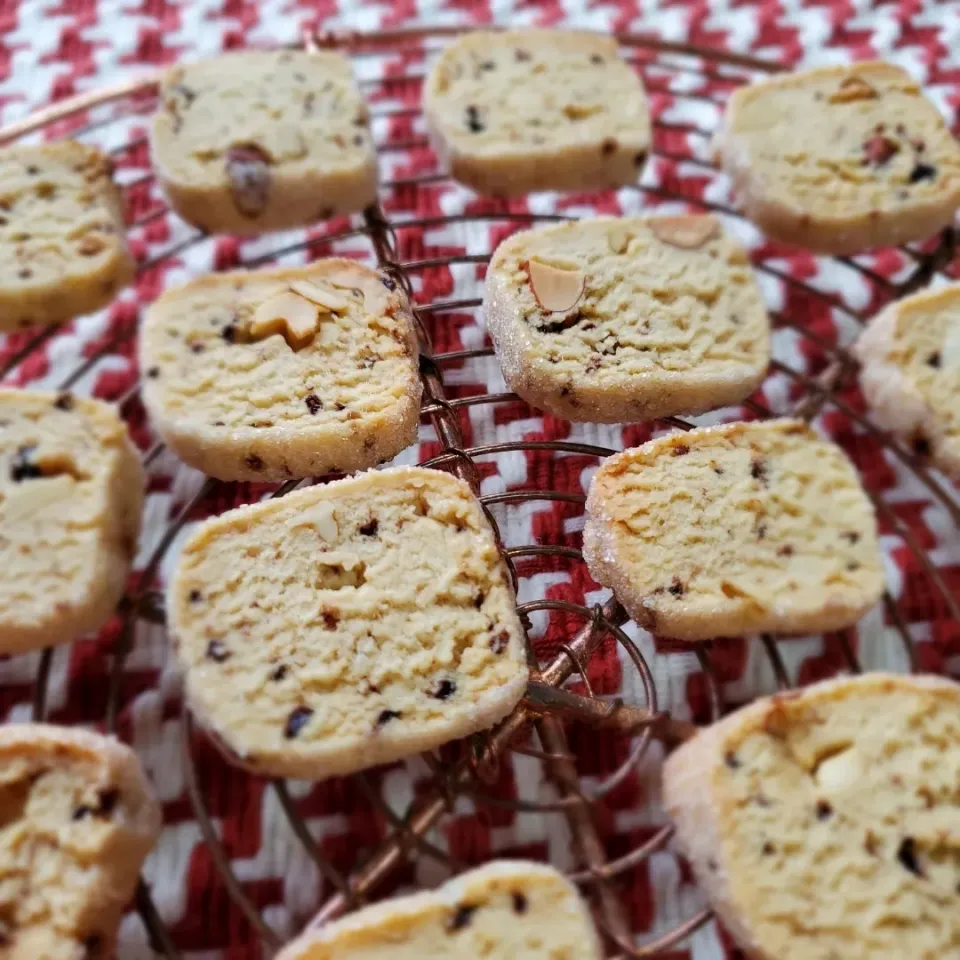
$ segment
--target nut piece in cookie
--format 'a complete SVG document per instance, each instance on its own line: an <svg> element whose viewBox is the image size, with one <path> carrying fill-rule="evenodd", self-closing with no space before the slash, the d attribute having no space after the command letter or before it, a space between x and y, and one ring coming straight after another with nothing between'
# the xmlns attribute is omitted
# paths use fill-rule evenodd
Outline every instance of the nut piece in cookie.
<svg viewBox="0 0 960 960"><path fill-rule="evenodd" d="M110 405L66 394L0 389L0 653L10 654L66 642L101 627L110 617L122 597L139 533L144 480L137 453L129 439L126 427Z"/></svg>
<svg viewBox="0 0 960 960"><path fill-rule="evenodd" d="M390 459L416 440L421 388L418 372L418 349L411 312L403 293L374 270L346 259L327 259L303 267L217 274L199 278L165 293L148 310L140 336L140 366L145 375L143 397L157 431L184 462L222 480L278 480L366 468Z"/></svg>
<svg viewBox="0 0 960 960"><path fill-rule="evenodd" d="M534 862L499 860L463 874L432 891L383 901L316 930L303 934L284 948L276 960L318 960L335 957L344 960L442 960L453 957L483 957L487 960L601 960L601 946L588 909L569 880L553 868Z"/></svg>
<svg viewBox="0 0 960 960"><path fill-rule="evenodd" d="M0 949L7 960L113 957L118 924L137 884L140 869L159 832L161 816L135 754L112 737L50 725L9 723L0 728L0 805Z"/></svg>
<svg viewBox="0 0 960 960"><path fill-rule="evenodd" d="M126 245L122 196L112 180L112 167L109 158L97 149L71 140L37 146L17 146L0 149L0 251L4 265L0 280L0 332L66 321L106 306L133 276L134 262Z"/></svg>
<svg viewBox="0 0 960 960"><path fill-rule="evenodd" d="M367 110L347 58L333 51L238 51L204 61L172 67L163 79L151 137L152 159L170 203L181 217L204 230L246 235L310 224L336 214L358 211L376 200L377 169Z"/></svg>
<svg viewBox="0 0 960 960"><path fill-rule="evenodd" d="M418 467L373 471L226 513L201 525L185 545L168 593L167 608L183 665L190 708L235 762L264 774L315 779L352 772L420 752L493 725L511 710L524 692L527 676L523 633L514 606L515 600L490 526L468 486L447 474Z"/></svg>
<svg viewBox="0 0 960 960"><path fill-rule="evenodd" d="M529 404L574 422L629 422L684 413L702 412L744 399L761 383L769 362L769 319L745 252L724 232L714 217L690 215L669 217L597 218L520 232L500 243L487 271L485 318L507 384Z"/></svg>
<svg viewBox="0 0 960 960"><path fill-rule="evenodd" d="M728 101L723 128L714 145L720 164L732 178L741 206L749 218L774 239L830 254L855 254L863 250L925 239L951 223L960 202L960 148L943 117L907 72L889 63L872 61L776 76L737 90Z"/></svg>
<svg viewBox="0 0 960 960"><path fill-rule="evenodd" d="M855 956L860 960L916 957L931 960L955 956L960 938L960 841L957 792L960 781L960 686L943 678L875 674L830 680L799 691L760 700L700 732L666 760L663 778L664 804L675 823L677 841L720 920L749 957L784 960Z"/></svg>
<svg viewBox="0 0 960 960"><path fill-rule="evenodd" d="M583 552L593 577L612 590L634 619L653 633L688 641L758 632L793 634L842 629L855 623L880 597L884 584L874 511L852 464L838 446L821 438L801 421L776 420L758 423L735 423L667 435L607 459L593 479L587 500Z"/></svg>
<svg viewBox="0 0 960 960"><path fill-rule="evenodd" d="M620 58L614 38L572 31L530 29L491 33L483 30L466 34L451 43L436 61L425 83L424 109L436 148L451 176L481 192L500 195L516 195L537 190L575 190L614 187L636 182L642 170L651 142L649 110L643 85L635 69Z"/></svg>
<svg viewBox="0 0 960 960"><path fill-rule="evenodd" d="M860 383L876 422L895 433L918 457L941 469L955 479L960 479L960 283L940 289L922 292L891 304L872 320L853 349L861 364Z"/></svg>

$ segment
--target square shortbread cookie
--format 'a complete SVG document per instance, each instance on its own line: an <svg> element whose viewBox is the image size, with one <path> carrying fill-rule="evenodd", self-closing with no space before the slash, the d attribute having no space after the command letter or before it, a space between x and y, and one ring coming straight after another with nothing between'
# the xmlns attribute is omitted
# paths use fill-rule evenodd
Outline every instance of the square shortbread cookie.
<svg viewBox="0 0 960 960"><path fill-rule="evenodd" d="M154 119L151 142L153 161L172 207L187 221L207 231L252 234L309 224L333 215L361 210L376 200L377 168L367 111L348 59L340 53L279 50L234 52L200 62L172 67L162 81L160 105Z"/></svg>
<svg viewBox="0 0 960 960"><path fill-rule="evenodd" d="M0 151L0 250L3 266L0 276L0 331L63 322L106 306L134 275L134 262L126 245L122 196L113 182L110 158L96 149L70 140L37 146L9 147Z"/></svg>
<svg viewBox="0 0 960 960"><path fill-rule="evenodd" d="M424 88L424 110L439 155L453 177L485 194L516 195L538 190L572 190L613 187L636 182L645 163L651 140L649 112L643 85L636 70L620 58L614 38L581 32L531 29L499 32L478 31L465 34L449 44L431 70Z"/></svg>
<svg viewBox="0 0 960 960"><path fill-rule="evenodd" d="M418 349L410 307L392 279L354 261L337 258L317 261L310 266L208 275L166 292L147 310L139 345L144 402L159 433L184 462L223 480L277 480L362 469L391 458L416 440L421 390L418 369Z"/></svg>

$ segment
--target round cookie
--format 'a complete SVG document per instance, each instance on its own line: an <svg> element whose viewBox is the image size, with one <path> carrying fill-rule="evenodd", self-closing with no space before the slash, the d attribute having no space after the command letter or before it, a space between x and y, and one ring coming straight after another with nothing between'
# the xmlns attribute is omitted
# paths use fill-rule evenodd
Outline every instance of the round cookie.
<svg viewBox="0 0 960 960"><path fill-rule="evenodd" d="M69 641L98 628L111 616L123 594L137 541L144 490L143 470L123 422L109 404L64 394L5 389L0 390L0 653L15 653Z"/></svg>
<svg viewBox="0 0 960 960"><path fill-rule="evenodd" d="M608 458L593 478L587 500L582 553L595 580L611 589L636 622L658 635L691 641L759 632L796 634L836 630L852 625L880 598L884 585L875 514L852 464L838 447L823 439L801 421L777 420L751 423L734 423L670 434Z"/></svg>
<svg viewBox="0 0 960 960"><path fill-rule="evenodd" d="M664 804L676 824L678 841L719 918L750 957L760 960L824 960L828 958L946 960L960 955L960 686L942 678L869 674L840 678L756 702L704 730L666 760L663 777Z"/></svg>
<svg viewBox="0 0 960 960"><path fill-rule="evenodd" d="M556 870L541 863L498 860L457 877L433 891L395 898L364 908L316 931L308 931L281 951L276 960L444 960L454 957L481 957L490 960L600 960L603 952L588 910L574 886Z"/></svg>
<svg viewBox="0 0 960 960"><path fill-rule="evenodd" d="M6 960L88 960L95 957L113 957L117 925L136 887L140 869L160 830L161 816L135 754L115 739L80 730L41 724L6 724L0 728L0 932L0 951Z"/></svg>
<svg viewBox="0 0 960 960"><path fill-rule="evenodd" d="M684 413L697 413L742 400L762 382L769 360L769 322L760 291L743 250L723 232L717 220L708 216L587 219L518 233L499 244L486 275L485 318L507 385L532 405L574 422L629 422Z"/></svg>
<svg viewBox="0 0 960 960"><path fill-rule="evenodd" d="M855 345L854 352L861 364L860 383L876 423L895 432L917 453L956 479L960 479L960 283L940 289L922 292L891 304L872 320Z"/></svg>
<svg viewBox="0 0 960 960"><path fill-rule="evenodd" d="M160 102L153 124L151 142L153 164L173 209L185 220L207 231L252 234L308 224L341 213L357 211L376 201L377 167L367 111L348 60L341 52L278 50L233 52L204 61L171 67L161 83Z"/></svg>
<svg viewBox="0 0 960 960"><path fill-rule="evenodd" d="M468 31L447 46L430 71L424 86L424 112L440 161L454 178L483 193L511 196L538 190L574 190L614 187L636 182L652 142L649 112L640 74L620 58L614 38L584 32L531 29L497 32Z"/></svg>
<svg viewBox="0 0 960 960"><path fill-rule="evenodd" d="M315 779L352 772L432 748L493 725L511 710L525 691L527 675L524 640L508 578L489 525L468 486L448 474L420 468L399 468L367 473L234 510L204 523L186 542L168 592L167 607L178 656L186 671L186 692L192 710L237 763L260 773Z"/></svg>
<svg viewBox="0 0 960 960"><path fill-rule="evenodd" d="M16 146L0 149L0 326L0 332L42 324L56 324L105 307L132 278L135 265L126 245L122 195L112 180L112 161L98 149L70 140L36 146Z"/></svg>
<svg viewBox="0 0 960 960"><path fill-rule="evenodd" d="M232 272L201 277L164 293L147 311L139 343L144 402L160 434L183 461L221 480L278 480L362 469L391 458L416 440L421 390L418 368L418 347L409 304L392 279L351 260L332 258L301 267Z"/></svg>
<svg viewBox="0 0 960 960"><path fill-rule="evenodd" d="M714 143L720 164L731 177L745 214L774 239L833 255L854 254L870 248L923 240L950 224L960 203L960 148L940 113L906 72L890 63L871 61L845 66L833 66L773 77L735 91L727 104L722 131Z"/></svg>

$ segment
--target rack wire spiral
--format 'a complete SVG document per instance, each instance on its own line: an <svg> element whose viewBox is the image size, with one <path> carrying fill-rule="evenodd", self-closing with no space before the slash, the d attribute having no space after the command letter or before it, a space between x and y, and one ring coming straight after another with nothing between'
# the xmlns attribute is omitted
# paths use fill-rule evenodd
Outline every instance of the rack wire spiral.
<svg viewBox="0 0 960 960"><path fill-rule="evenodd" d="M281 780L270 784L295 836L322 877L327 895L311 923L324 923L370 898L412 857L440 860L447 869L460 867L430 833L463 797L483 809L541 813L566 818L578 867L571 875L592 900L599 927L618 956L651 958L672 950L711 918L703 907L638 946L618 883L668 844L672 829L662 818L628 849L611 856L595 823L606 798L625 785L657 741L669 748L691 735L692 723L660 707L653 671L615 599L591 606L544 596L518 606L525 624L538 612L574 627L552 658L530 651L533 674L528 696L512 716L490 733L423 757L429 775L406 812L399 814L384 800L371 772L353 777L356 789L386 825L385 837L368 856L345 867L310 833L297 792ZM403 288L414 303L422 354L423 416L434 432L436 451L424 464L451 471L472 485L490 519L515 586L532 562L583 564L578 548L561 544L504 545L496 514L503 506L552 501L582 509L583 493L544 488L481 493L483 458L533 451L598 460L616 451L608 447L569 439L513 440L469 446L465 438L463 412L482 404L523 411L513 393L468 393L450 383L450 373L491 355L489 346L435 352L431 339L446 316L479 309L478 299L438 299L421 295L423 277L432 270L486 264L491 252L404 258L399 235L480 222L526 225L568 218L562 214L530 212L493 199L477 212L419 215L401 220L379 205L343 226L243 260L227 255L214 268L260 266L286 255L316 256L344 241L366 238L374 262ZM651 163L667 171L686 166L709 178L715 173L689 141L713 132L663 118L658 96L722 106L724 95L746 80L776 68L751 58L623 34L620 44L641 73L654 103L655 137ZM332 47L387 68L361 83L371 100L380 156L393 155L397 166L429 155L425 137L411 133L419 119L419 83L424 73L410 70L457 29L423 29L372 34L308 32L303 41L307 48ZM923 455L885 437L859 410L853 387L854 360L828 336L790 310L773 314L776 329L789 329L817 356L821 371L812 377L775 358L770 375L785 378L792 413L810 420L830 411L876 442L914 476L955 527L960 526L960 502L923 463ZM104 727L117 731L124 703L125 665L138 623L165 622L157 581L162 563L186 523L216 503L227 485L208 479L176 511L120 606L105 697ZM0 130L0 142L11 142L34 132L111 140L117 129L153 111L157 78L150 77L64 101ZM187 794L210 857L238 911L268 954L286 935L271 925L237 874L228 845L218 831L197 758L203 739L182 707L179 718ZM926 285L953 261L955 237L950 229L928 244L901 250L894 270L879 271L857 259L842 259L843 268L858 273L881 303ZM145 157L146 138L138 132L112 145L129 206L131 237L147 234L167 216ZM904 542L929 584L932 605L960 625L960 606L920 539L879 491L869 491L882 524ZM582 726L614 730L627 739L621 762L587 788L567 736ZM589 666L601 644L617 643L636 673L630 684L643 695L634 705L596 693ZM130 312L114 317L110 328L56 385L64 391L82 385L106 356L127 351L136 334L136 315ZM0 381L29 383L37 358L63 331L48 329L11 336L0 356ZM517 799L502 789L503 769L515 754L540 762L554 798ZM769 255L754 261L755 269L856 323L863 321L842 300L790 275ZM735 210L674 188L670 175L629 189L643 205L679 201L735 219ZM724 711L723 683L714 643L695 645L708 721ZM420 210L419 194L446 179L439 173L417 173L385 180L380 187L392 206ZM147 293L158 292L155 269L214 239L194 231L141 262L138 281ZM164 922L142 882L136 904L156 953L179 958L175 934ZM888 592L883 601L885 616L898 632L911 669L923 664L909 626L911 617ZM848 631L824 639L835 666L860 671L856 637ZM45 718L53 652L41 654L32 686L32 716ZM759 637L777 688L794 684L777 640ZM112 398L139 429L138 385L135 381ZM770 417L770 405L754 397L744 403L747 416ZM152 443L142 456L149 471L162 457L162 444ZM666 417L655 428L690 429L689 420ZM266 493L280 497L301 484L292 480ZM265 493L261 485L245 490L248 500Z"/></svg>

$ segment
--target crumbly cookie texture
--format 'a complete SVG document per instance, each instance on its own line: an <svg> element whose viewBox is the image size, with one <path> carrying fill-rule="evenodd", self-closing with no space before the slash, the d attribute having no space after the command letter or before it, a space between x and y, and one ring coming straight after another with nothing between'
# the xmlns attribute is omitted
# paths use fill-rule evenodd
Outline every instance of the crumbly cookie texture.
<svg viewBox="0 0 960 960"><path fill-rule="evenodd" d="M205 230L246 235L309 224L335 215L359 210L376 201L377 167L366 107L347 58L338 52L283 51L239 51L196 63L171 67L162 81L159 107L153 122L151 146L154 165L171 205L185 220Z"/></svg>
<svg viewBox="0 0 960 960"><path fill-rule="evenodd" d="M105 307L133 276L134 262L126 245L122 197L113 180L110 159L97 149L70 140L36 146L7 147L0 151L0 252L4 266L0 280L0 331L61 322Z"/></svg>
<svg viewBox="0 0 960 960"><path fill-rule="evenodd" d="M84 960L114 956L114 944L119 920L136 887L139 871L160 830L161 816L135 754L115 739L80 730L30 723L2 725L0 732L0 952L6 960Z"/></svg>
<svg viewBox="0 0 960 960"><path fill-rule="evenodd" d="M418 371L418 347L408 302L393 280L351 260L333 258L300 267L207 275L165 293L147 311L139 343L144 402L162 437L184 462L222 480L278 480L366 468L393 457L416 440L421 389Z"/></svg>
<svg viewBox="0 0 960 960"><path fill-rule="evenodd" d="M926 458L956 479L960 479L960 283L942 289L922 292L891 304L872 320L853 349L861 364L860 383L877 423L895 432L920 456Z"/></svg>
<svg viewBox="0 0 960 960"><path fill-rule="evenodd" d="M869 674L827 681L801 691L758 701L699 733L666 761L663 780L665 806L675 821L678 841L719 917L749 955L762 960L820 960L843 957L878 960L896 957L936 960L960 956L960 750L960 686L940 678Z"/></svg>
<svg viewBox="0 0 960 960"><path fill-rule="evenodd" d="M498 246L486 275L485 319L507 384L532 405L573 421L620 422L704 411L744 399L763 380L769 360L769 322L761 295L744 252L709 215L647 218L604 218L563 224L514 234Z"/></svg>
<svg viewBox="0 0 960 960"><path fill-rule="evenodd" d="M611 588L637 623L660 635L691 641L756 632L795 633L841 629L854 623L880 598L884 584L874 511L846 454L798 420L779 420L753 423L734 423L665 436L607 459L595 475L588 494L583 553L594 579Z"/></svg>
<svg viewBox="0 0 960 960"><path fill-rule="evenodd" d="M555 869L539 863L501 860L463 874L431 892L396 898L367 907L316 931L306 933L283 949L276 960L447 960L455 957L497 960L600 960L603 954L589 912L573 885Z"/></svg>
<svg viewBox="0 0 960 960"><path fill-rule="evenodd" d="M523 694L527 676L523 636L509 583L490 527L468 486L447 474L419 467L374 471L229 512L202 525L186 543L169 591L168 609L192 709L234 760L252 770L279 776L323 777L351 772L426 750L492 725L508 713Z"/></svg>
<svg viewBox="0 0 960 960"><path fill-rule="evenodd" d="M924 239L951 223L960 202L960 148L942 116L907 72L886 62L873 61L844 66L833 66L774 77L734 91L727 105L723 128L715 143L718 160L732 179L741 204L748 217L773 238L829 254L853 254L866 249Z"/></svg>
<svg viewBox="0 0 960 960"><path fill-rule="evenodd" d="M516 195L536 190L572 190L614 187L637 181L652 142L649 112L643 85L636 70L620 58L614 38L572 31L532 29L492 33L479 31L463 35L448 46L431 69L423 90L425 115L441 160L454 178L485 194Z"/></svg>
<svg viewBox="0 0 960 960"><path fill-rule="evenodd" d="M112 614L123 593L139 531L144 482L139 460L123 423L109 404L62 394L6 389L0 391L0 653L14 653L69 641L86 632L98 629Z"/></svg>

